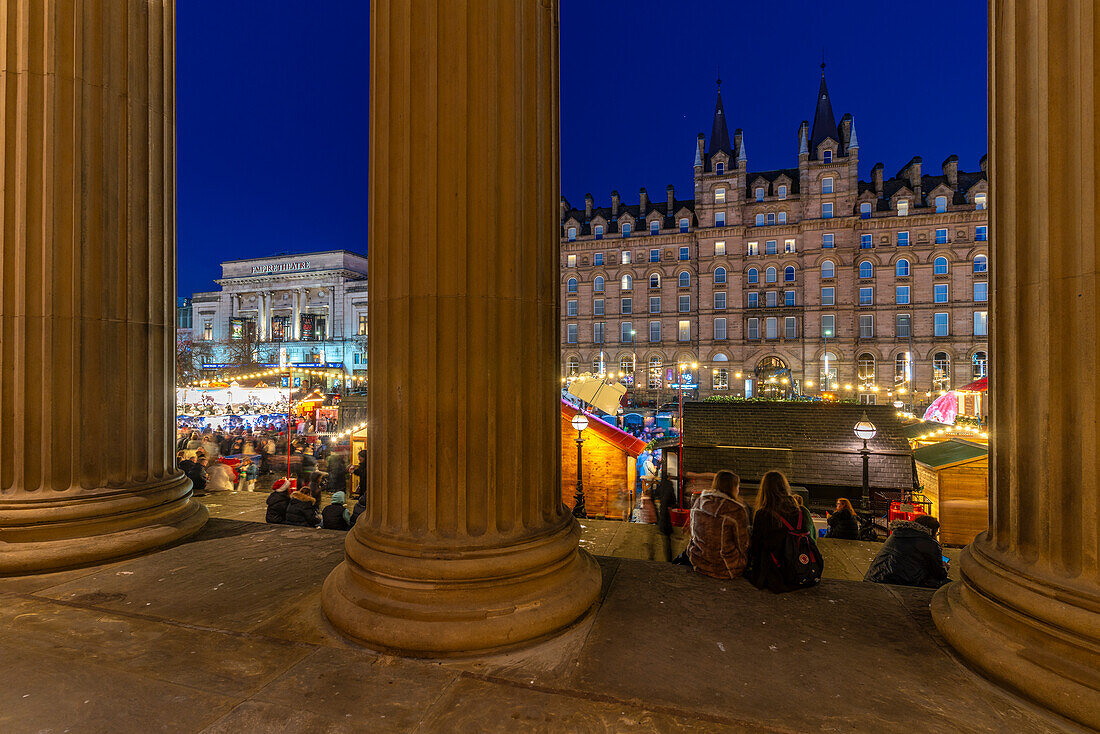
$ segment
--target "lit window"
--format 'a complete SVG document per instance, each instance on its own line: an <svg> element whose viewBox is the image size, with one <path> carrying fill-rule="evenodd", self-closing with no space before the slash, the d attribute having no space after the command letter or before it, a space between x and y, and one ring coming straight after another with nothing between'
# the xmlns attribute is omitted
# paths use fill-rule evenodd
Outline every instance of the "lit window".
<svg viewBox="0 0 1100 734"><path fill-rule="evenodd" d="M987 336L987 311L975 311L973 316L974 330L974 336Z"/></svg>
<svg viewBox="0 0 1100 734"><path fill-rule="evenodd" d="M620 371L625 373L630 376L631 384L633 379L633 373L635 370L634 356L624 356L620 358Z"/></svg>
<svg viewBox="0 0 1100 734"><path fill-rule="evenodd" d="M988 269L988 258L984 255L979 255L974 259L973 266L973 273L985 273Z"/></svg>
<svg viewBox="0 0 1100 734"><path fill-rule="evenodd" d="M938 228L935 232L935 244L947 244L947 236L948 230L945 228Z"/></svg>
<svg viewBox="0 0 1100 734"><path fill-rule="evenodd" d="M909 246L910 242L909 237L909 231L898 231L897 234L897 238L896 242L897 246Z"/></svg>
<svg viewBox="0 0 1100 734"><path fill-rule="evenodd" d="M567 267L574 268L577 264L577 257L574 253L567 256Z"/></svg>
<svg viewBox="0 0 1100 734"><path fill-rule="evenodd" d="M631 253L628 249L627 251L621 251L621 264L630 264L632 260L631 257Z"/></svg>
<svg viewBox="0 0 1100 734"><path fill-rule="evenodd" d="M859 210L861 219L868 219L871 217L872 207L871 203L867 202L861 202Z"/></svg>
<svg viewBox="0 0 1100 734"><path fill-rule="evenodd" d="M908 260L903 258L903 259L898 260L895 266L895 271L896 277L908 277L910 274L910 264Z"/></svg>
<svg viewBox="0 0 1100 734"><path fill-rule="evenodd" d="M777 245L777 240L767 240L765 250L766 254L771 255L777 254L778 250Z"/></svg>
<svg viewBox="0 0 1100 734"><path fill-rule="evenodd" d="M787 266L784 270L784 282L794 282L796 273L794 266Z"/></svg>
<svg viewBox="0 0 1100 734"><path fill-rule="evenodd" d="M650 222L650 233L654 235L659 234L660 225L659 221L655 220Z"/></svg>
<svg viewBox="0 0 1100 734"><path fill-rule="evenodd" d="M726 331L726 319L721 317L714 319L714 340L724 340L727 338Z"/></svg>
<svg viewBox="0 0 1100 734"><path fill-rule="evenodd" d="M876 378L876 361L874 355L867 353L861 353L857 359L857 378L863 383L874 382ZM863 324L861 315L861 337L865 338L863 332Z"/></svg>
<svg viewBox="0 0 1100 734"><path fill-rule="evenodd" d="M662 361L660 357L655 356L650 358L647 383L649 389L659 389L662 384ZM655 323L657 327L657 338L650 340L660 342L660 322L652 322L650 331Z"/></svg>
<svg viewBox="0 0 1100 734"><path fill-rule="evenodd" d="M567 324L567 343L575 344L578 340L577 333L577 324Z"/></svg>
<svg viewBox="0 0 1100 734"><path fill-rule="evenodd" d="M948 284L934 284L934 303L948 303Z"/></svg>
<svg viewBox="0 0 1100 734"><path fill-rule="evenodd" d="M573 377L579 374L579 360L575 357L571 357L567 363L567 376Z"/></svg>
<svg viewBox="0 0 1100 734"><path fill-rule="evenodd" d="M726 200L726 188L716 188L714 197L716 203L724 203Z"/></svg>
<svg viewBox="0 0 1100 734"><path fill-rule="evenodd" d="M831 233L822 234L822 248L828 249L835 247L835 235Z"/></svg>
<svg viewBox="0 0 1100 734"><path fill-rule="evenodd" d="M727 306L727 301L726 299L727 295L725 291L716 291L714 294L714 310L725 310Z"/></svg>
<svg viewBox="0 0 1100 734"><path fill-rule="evenodd" d="M828 306L835 305L835 287L823 287L821 290L821 305Z"/></svg>
<svg viewBox="0 0 1100 734"><path fill-rule="evenodd" d="M987 195L983 193L979 193L981 194L976 194L974 198L975 202L975 208L978 210L982 210L986 209L987 205Z"/></svg>
<svg viewBox="0 0 1100 734"><path fill-rule="evenodd" d="M873 314L861 314L859 320L860 338L865 339L873 338L874 334L873 322L874 318Z"/></svg>
<svg viewBox="0 0 1100 734"><path fill-rule="evenodd" d="M776 268L772 267L768 267L765 272L765 279L767 283L773 283L777 282L777 272Z"/></svg>
<svg viewBox="0 0 1100 734"><path fill-rule="evenodd" d="M600 266L604 265L604 253L600 252L594 254L593 259L593 264L596 266Z"/></svg>
<svg viewBox="0 0 1100 734"><path fill-rule="evenodd" d="M833 156L833 152L830 150L825 150L823 153L823 163L831 163Z"/></svg>
<svg viewBox="0 0 1100 734"><path fill-rule="evenodd" d="M755 199L758 203L764 201L765 191L764 187L756 187L755 190Z"/></svg>
<svg viewBox="0 0 1100 734"><path fill-rule="evenodd" d="M681 233L685 233L689 231L689 220L686 218L681 218L679 221L679 230Z"/></svg>
<svg viewBox="0 0 1100 734"><path fill-rule="evenodd" d="M981 225L975 227L975 241L988 241L988 231L987 226Z"/></svg>
<svg viewBox="0 0 1100 734"><path fill-rule="evenodd" d="M728 380L729 372L729 368L717 368L713 370L713 380L712 384L714 390L727 390L729 386ZM719 356L725 356L723 355L719 355L714 358L717 360Z"/></svg>
<svg viewBox="0 0 1100 734"><path fill-rule="evenodd" d="M595 276L593 283L593 291L600 293L604 292L604 285L605 281L602 276Z"/></svg>
<svg viewBox="0 0 1100 734"><path fill-rule="evenodd" d="M678 311L681 313L685 313L690 312L690 295L680 295L678 298Z"/></svg>
<svg viewBox="0 0 1100 734"><path fill-rule="evenodd" d="M715 226L720 227L725 226L725 211L715 212Z"/></svg>
<svg viewBox="0 0 1100 734"><path fill-rule="evenodd" d="M873 236L870 234L860 234L860 249L873 249Z"/></svg>
<svg viewBox="0 0 1100 734"><path fill-rule="evenodd" d="M902 199L897 201L897 212L898 216L907 216L909 212L909 201L906 199Z"/></svg>
<svg viewBox="0 0 1100 734"><path fill-rule="evenodd" d="M570 227L567 232L568 240L572 241L576 241L577 231L576 227Z"/></svg>
<svg viewBox="0 0 1100 734"><path fill-rule="evenodd" d="M988 301L988 282L975 282L973 285L973 300L977 302L984 302Z"/></svg>
<svg viewBox="0 0 1100 734"><path fill-rule="evenodd" d="M972 359L972 378L976 380L987 376L987 363L988 362L987 353L983 351L974 352Z"/></svg>
<svg viewBox="0 0 1100 734"><path fill-rule="evenodd" d="M360 313L358 316L358 335L367 335L368 331L368 315L364 313Z"/></svg>
<svg viewBox="0 0 1100 734"><path fill-rule="evenodd" d="M600 240L603 238L604 229L603 225L597 225L594 227L595 239Z"/></svg>
<svg viewBox="0 0 1100 734"><path fill-rule="evenodd" d="M599 316L603 316L605 312L605 302L603 298L597 298L593 300L593 314Z"/></svg>
<svg viewBox="0 0 1100 734"><path fill-rule="evenodd" d="M826 177L822 179L822 183L821 192L824 194L829 194L833 193L834 187L834 181L833 177Z"/></svg>
<svg viewBox="0 0 1100 734"><path fill-rule="evenodd" d="M769 317L765 319L765 338L771 340L778 339L778 319L775 317Z"/></svg>
<svg viewBox="0 0 1100 734"><path fill-rule="evenodd" d="M784 252L789 254L790 253L794 253L796 250L796 241L793 239L785 239L785 245Z"/></svg>
<svg viewBox="0 0 1100 734"><path fill-rule="evenodd" d="M651 321L649 324L649 342L661 342L661 321Z"/></svg>
<svg viewBox="0 0 1100 734"><path fill-rule="evenodd" d="M934 336L949 336L949 313L934 313Z"/></svg>
<svg viewBox="0 0 1100 734"><path fill-rule="evenodd" d="M690 341L691 338L690 333L690 320L680 320L678 323L678 340L682 342Z"/></svg>
<svg viewBox="0 0 1100 734"><path fill-rule="evenodd" d="M660 261L660 253L659 249L651 249L649 253L649 261L652 263L656 263Z"/></svg>
<svg viewBox="0 0 1100 734"><path fill-rule="evenodd" d="M758 242L754 241L747 242L747 255L753 256L758 255L759 248L758 247Z"/></svg>
<svg viewBox="0 0 1100 734"><path fill-rule="evenodd" d="M649 287L652 289L656 289L660 288L660 276L658 273L654 273L649 276Z"/></svg>
<svg viewBox="0 0 1100 734"><path fill-rule="evenodd" d="M947 196L936 196L935 199L935 209L937 213L943 213L947 211Z"/></svg>
<svg viewBox="0 0 1100 734"><path fill-rule="evenodd" d="M910 286L906 285L902 286L896 286L896 303L900 305L906 305L910 303Z"/></svg>
<svg viewBox="0 0 1100 734"><path fill-rule="evenodd" d="M859 303L861 306L872 305L874 304L873 291L873 287L861 287L859 290Z"/></svg>
<svg viewBox="0 0 1100 734"><path fill-rule="evenodd" d="M946 275L948 272L948 262L946 257L941 256L934 259L934 275Z"/></svg>
<svg viewBox="0 0 1100 734"><path fill-rule="evenodd" d="M909 352L901 352L894 358L894 379L896 385L903 385L909 382L911 378L911 362Z"/></svg>
<svg viewBox="0 0 1100 734"><path fill-rule="evenodd" d="M835 277L835 266L833 262L829 260L824 260L821 265L821 277L824 279L830 279Z"/></svg>
<svg viewBox="0 0 1100 734"><path fill-rule="evenodd" d="M761 213L755 214L755 226L763 226L765 222L765 215Z"/></svg>
<svg viewBox="0 0 1100 734"><path fill-rule="evenodd" d="M649 313L660 313L661 309L661 298L658 296L654 296L649 298Z"/></svg>
<svg viewBox="0 0 1100 734"><path fill-rule="evenodd" d="M578 282L576 278L570 278L567 282L567 293L576 293L578 286Z"/></svg>
<svg viewBox="0 0 1100 734"><path fill-rule="evenodd" d="M690 274L686 271L682 271L678 277L678 284L680 288L686 288L690 286Z"/></svg>
<svg viewBox="0 0 1100 734"><path fill-rule="evenodd" d="M689 259L689 249L686 245L679 248L678 256L680 261L685 261Z"/></svg>
<svg viewBox="0 0 1100 734"><path fill-rule="evenodd" d="M785 200L787 197L787 185L780 185L778 188L778 198L781 200Z"/></svg>
<svg viewBox="0 0 1100 734"><path fill-rule="evenodd" d="M714 256L722 256L726 254L726 245L725 241L717 241L714 245Z"/></svg>
<svg viewBox="0 0 1100 734"><path fill-rule="evenodd" d="M203 328L203 340L209 341L212 340L212 321L205 321Z"/></svg>
<svg viewBox="0 0 1100 734"><path fill-rule="evenodd" d="M722 267L717 267L714 272L714 284L726 284L726 270Z"/></svg>
<svg viewBox="0 0 1100 734"><path fill-rule="evenodd" d="M869 261L864 261L859 264L859 277L864 279L873 277L873 270L874 272L873 264Z"/></svg>
<svg viewBox="0 0 1100 734"><path fill-rule="evenodd" d="M632 314L632 297L622 297L620 302L621 304L621 314Z"/></svg>
<svg viewBox="0 0 1100 734"><path fill-rule="evenodd" d="M575 318L578 314L578 308L576 300L567 300L567 315Z"/></svg>
<svg viewBox="0 0 1100 734"><path fill-rule="evenodd" d="M759 281L758 270L755 268L750 268L747 273L747 282L750 284L757 284Z"/></svg>
<svg viewBox="0 0 1100 734"><path fill-rule="evenodd" d="M632 276L628 274L622 276L621 281L621 291L628 291L632 290Z"/></svg>
<svg viewBox="0 0 1100 734"><path fill-rule="evenodd" d="M946 390L950 388L950 358L948 354L944 352L936 352L933 357L933 389L938 390Z"/></svg>
<svg viewBox="0 0 1100 734"><path fill-rule="evenodd" d="M760 339L759 328L759 319L754 317L747 320L747 331L746 329L747 339Z"/></svg>
<svg viewBox="0 0 1100 734"><path fill-rule="evenodd" d="M631 236L632 227L630 223L623 223L621 226L621 233L624 238Z"/></svg>

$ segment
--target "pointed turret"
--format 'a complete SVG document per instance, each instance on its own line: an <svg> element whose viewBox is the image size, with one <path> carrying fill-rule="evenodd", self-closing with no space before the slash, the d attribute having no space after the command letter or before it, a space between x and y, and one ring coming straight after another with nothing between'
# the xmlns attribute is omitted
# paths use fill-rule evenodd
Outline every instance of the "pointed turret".
<svg viewBox="0 0 1100 734"><path fill-rule="evenodd" d="M813 124L809 144L809 151L811 159L817 159L817 147L826 139L831 139L839 144L837 128L826 83L823 62L822 72Z"/></svg>
<svg viewBox="0 0 1100 734"><path fill-rule="evenodd" d="M712 157L719 152L725 152L731 161L735 157L729 134L720 89L720 80L714 116L707 154L706 167L709 171Z"/></svg>
<svg viewBox="0 0 1100 734"><path fill-rule="evenodd" d="M737 149L737 161L739 165L746 163L747 157L744 140L743 133L739 128L735 134Z"/></svg>
<svg viewBox="0 0 1100 734"><path fill-rule="evenodd" d="M854 118L852 118L851 124L850 139L848 145L848 149L858 149L859 145L854 122Z"/></svg>
<svg viewBox="0 0 1100 734"><path fill-rule="evenodd" d="M799 157L808 156L809 151L808 146L808 128L809 130L808 122L804 120L800 125L799 130Z"/></svg>

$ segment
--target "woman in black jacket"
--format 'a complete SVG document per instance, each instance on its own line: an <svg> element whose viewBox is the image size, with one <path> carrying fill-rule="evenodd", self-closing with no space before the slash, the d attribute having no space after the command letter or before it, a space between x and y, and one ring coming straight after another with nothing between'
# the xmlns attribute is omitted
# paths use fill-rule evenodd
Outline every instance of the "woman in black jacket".
<svg viewBox="0 0 1100 734"><path fill-rule="evenodd" d="M826 537L830 538L855 540L859 540L859 525L853 508L849 500L845 498L838 498L836 506L836 512L828 516L827 520L829 527Z"/></svg>
<svg viewBox="0 0 1100 734"><path fill-rule="evenodd" d="M288 491L291 486L289 480L284 478L276 481L273 486L272 491L267 498L266 522L270 524L284 524L286 521L286 514L290 499Z"/></svg>
<svg viewBox="0 0 1100 734"><path fill-rule="evenodd" d="M287 508L285 524L295 526L316 528L320 526L320 518L314 497L306 491L296 491L290 494L290 500Z"/></svg>
<svg viewBox="0 0 1100 734"><path fill-rule="evenodd" d="M748 563L745 574L749 581L758 588L780 593L804 587L789 585L784 578L782 565L789 532L783 521L792 527L808 534L812 532L812 519L806 509L798 505L791 494L788 481L781 472L771 471L764 474L756 499L748 553ZM810 546L816 554L815 542L810 539Z"/></svg>
<svg viewBox="0 0 1100 734"><path fill-rule="evenodd" d="M931 515L920 515L912 521L896 520L889 524L890 535L872 562L864 578L865 581L929 588L938 588L948 582L948 570L943 558L942 548L935 538L941 524Z"/></svg>

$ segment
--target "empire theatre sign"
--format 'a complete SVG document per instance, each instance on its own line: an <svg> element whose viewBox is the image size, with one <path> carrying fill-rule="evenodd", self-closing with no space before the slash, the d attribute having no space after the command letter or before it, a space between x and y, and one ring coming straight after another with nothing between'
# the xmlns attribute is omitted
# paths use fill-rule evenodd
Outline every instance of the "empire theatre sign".
<svg viewBox="0 0 1100 734"><path fill-rule="evenodd" d="M297 261L267 264L253 265L251 271L251 275L264 274L277 274L303 271L309 268L310 262L304 261Z"/></svg>

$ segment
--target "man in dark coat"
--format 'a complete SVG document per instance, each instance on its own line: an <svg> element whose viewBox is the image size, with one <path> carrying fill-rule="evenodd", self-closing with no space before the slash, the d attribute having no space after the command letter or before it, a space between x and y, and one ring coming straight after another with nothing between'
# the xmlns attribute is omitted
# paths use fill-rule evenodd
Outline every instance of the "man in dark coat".
<svg viewBox="0 0 1100 734"><path fill-rule="evenodd" d="M664 543L666 558L673 560L671 549L671 536L673 532L673 526L671 516L671 510L677 502L677 497L674 482L668 477L667 457L662 464L661 478L656 487L654 494L657 515L656 522L659 531L664 537Z"/></svg>
<svg viewBox="0 0 1100 734"><path fill-rule="evenodd" d="M272 490L266 501L267 506L266 517L266 522L270 524L284 524L286 521L286 514L290 499L288 491L291 485L289 479L283 478L277 480L274 484Z"/></svg>
<svg viewBox="0 0 1100 734"><path fill-rule="evenodd" d="M939 588L948 582L948 569L943 560L942 548L936 538L940 525L937 519L929 515L920 515L914 521L896 520L888 525L891 533L872 562L864 578L865 581L929 588Z"/></svg>

